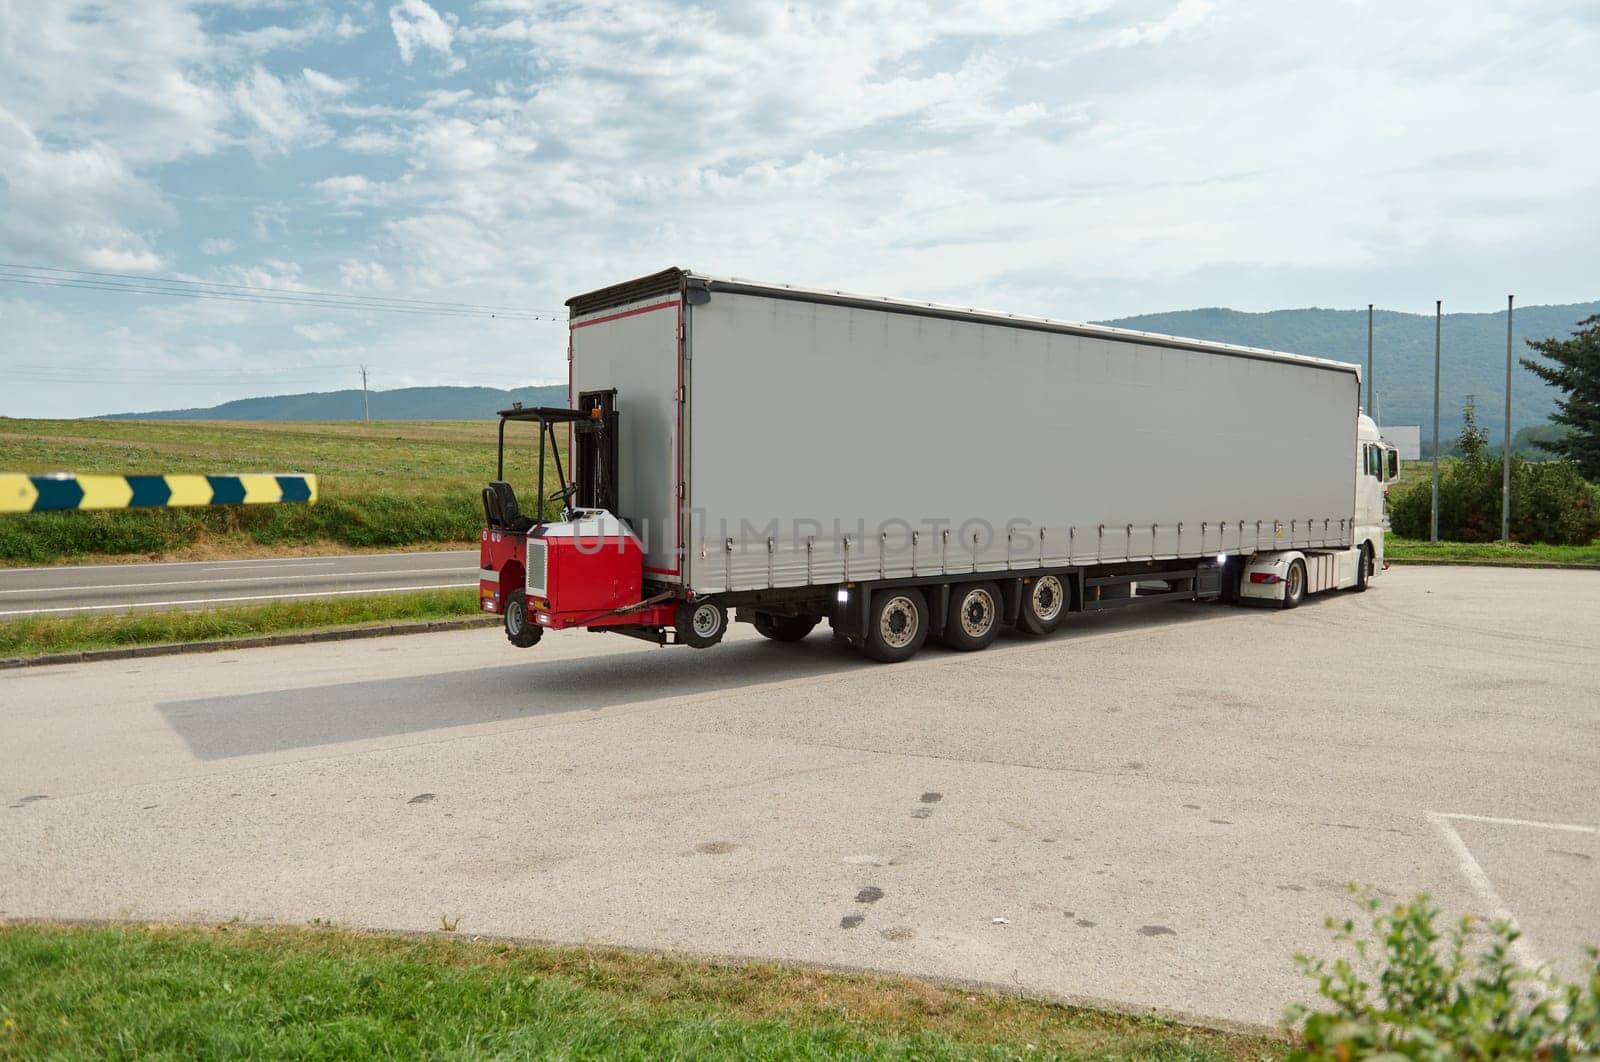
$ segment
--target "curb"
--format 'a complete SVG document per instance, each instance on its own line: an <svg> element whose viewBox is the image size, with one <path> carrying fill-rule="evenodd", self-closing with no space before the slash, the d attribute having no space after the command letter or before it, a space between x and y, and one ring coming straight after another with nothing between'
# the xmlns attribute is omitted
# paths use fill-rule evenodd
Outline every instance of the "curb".
<svg viewBox="0 0 1600 1062"><path fill-rule="evenodd" d="M0 669L131 659L172 655L371 638L498 626L502 620L497 616L473 616L458 619L324 629L183 643L172 643L122 648L97 649L22 657L0 658Z"/></svg>
<svg viewBox="0 0 1600 1062"><path fill-rule="evenodd" d="M1531 560L1525 561L1511 560L1459 559L1427 558L1401 559L1385 557L1391 565L1420 566L1451 566L1538 569L1559 570L1577 570L1600 571L1600 564L1592 564Z"/></svg>

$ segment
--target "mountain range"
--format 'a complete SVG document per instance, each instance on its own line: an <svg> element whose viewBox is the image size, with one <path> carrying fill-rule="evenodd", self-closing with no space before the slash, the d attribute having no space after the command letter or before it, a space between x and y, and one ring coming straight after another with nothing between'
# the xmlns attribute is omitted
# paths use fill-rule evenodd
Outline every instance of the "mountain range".
<svg viewBox="0 0 1600 1062"><path fill-rule="evenodd" d="M1306 354L1366 365L1367 311L1313 308L1251 313L1222 308L1206 308L1135 316L1099 322L1119 327ZM1498 440L1504 399L1506 316L1502 313L1447 313L1441 320L1441 435L1449 439L1459 432L1462 407L1470 395L1476 398L1480 423ZM1379 309L1374 315L1373 336L1377 413L1382 424L1423 424L1425 437L1432 423L1434 317ZM478 387L417 387L369 393L370 416L382 420L488 418L517 400L528 406L565 404L565 388L559 385L506 390ZM117 418L237 420L350 420L362 417L362 391L354 390L242 399L211 407L113 415ZM1514 316L1513 354L1518 357L1528 354L1525 339L1568 336L1582 319L1600 313L1600 302L1519 307ZM1553 410L1557 393L1517 364L1513 379L1513 430L1544 423Z"/></svg>

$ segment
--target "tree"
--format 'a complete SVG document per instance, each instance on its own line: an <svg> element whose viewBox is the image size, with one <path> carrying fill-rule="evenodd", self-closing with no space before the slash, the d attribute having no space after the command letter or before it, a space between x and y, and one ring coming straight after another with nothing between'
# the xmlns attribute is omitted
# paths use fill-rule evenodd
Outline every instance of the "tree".
<svg viewBox="0 0 1600 1062"><path fill-rule="evenodd" d="M1481 462L1488 447L1487 433L1476 424L1475 396L1469 394L1463 409L1463 430L1456 442L1456 446L1465 460L1474 465Z"/></svg>
<svg viewBox="0 0 1600 1062"><path fill-rule="evenodd" d="M1541 447L1558 456L1571 459L1586 479L1600 482L1600 314L1581 320L1571 339L1529 340L1527 345L1555 365L1527 358L1521 359L1522 365L1565 393L1552 420L1571 429L1564 438L1539 443Z"/></svg>

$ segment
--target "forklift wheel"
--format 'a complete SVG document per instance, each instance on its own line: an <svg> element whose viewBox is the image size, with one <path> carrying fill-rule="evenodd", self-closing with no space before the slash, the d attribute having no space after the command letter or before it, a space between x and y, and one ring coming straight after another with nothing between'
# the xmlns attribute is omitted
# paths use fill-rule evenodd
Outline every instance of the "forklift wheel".
<svg viewBox="0 0 1600 1062"><path fill-rule="evenodd" d="M698 602L681 602L677 607L674 625L678 642L694 648L708 648L721 641L727 626L727 614L723 606L715 602L702 600Z"/></svg>
<svg viewBox="0 0 1600 1062"><path fill-rule="evenodd" d="M513 645L526 648L536 645L542 637L543 628L530 621L527 608L526 595L524 589L513 590L507 599L504 608L504 624L507 638Z"/></svg>

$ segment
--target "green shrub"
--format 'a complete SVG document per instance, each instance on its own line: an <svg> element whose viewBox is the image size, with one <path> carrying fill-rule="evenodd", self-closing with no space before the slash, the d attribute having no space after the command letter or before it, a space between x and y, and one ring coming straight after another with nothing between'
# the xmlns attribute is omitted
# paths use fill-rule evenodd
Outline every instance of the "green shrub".
<svg viewBox="0 0 1600 1062"><path fill-rule="evenodd" d="M1582 479L1574 465L1568 462L1534 462L1512 455L1511 537L1515 542L1586 546L1600 536L1600 489ZM1502 459L1483 457L1452 462L1440 471L1439 538L1462 542L1485 542L1499 539L1502 483ZM1430 530L1431 484L1425 479L1389 499L1393 532L1407 538L1428 539Z"/></svg>
<svg viewBox="0 0 1600 1062"><path fill-rule="evenodd" d="M1355 920L1327 920L1336 940L1352 946L1356 959L1340 958L1330 962L1301 955L1295 959L1333 1009L1316 1011L1297 1005L1289 1008L1285 1019L1300 1037L1291 1060L1407 1059L1444 1060L1593 1058L1600 1042L1600 954L1591 948L1587 984L1561 984L1546 972L1522 968L1509 953L1520 932L1508 922L1495 921L1485 934L1471 918L1464 918L1446 935L1434 926L1440 912L1425 895L1385 912L1370 895L1363 900L1371 926L1371 938L1357 934Z"/></svg>
<svg viewBox="0 0 1600 1062"><path fill-rule="evenodd" d="M1574 463L1559 461L1533 463L1513 453L1511 460L1510 538L1515 542L1586 546L1600 536L1600 489L1585 481ZM1475 406L1470 400L1463 409L1463 429L1455 444L1462 457L1441 469L1438 512L1439 539L1457 542L1491 542L1500 539L1504 463L1500 457L1489 457L1487 434L1477 425ZM1429 539L1432 514L1431 478L1390 498L1391 527L1398 536Z"/></svg>

